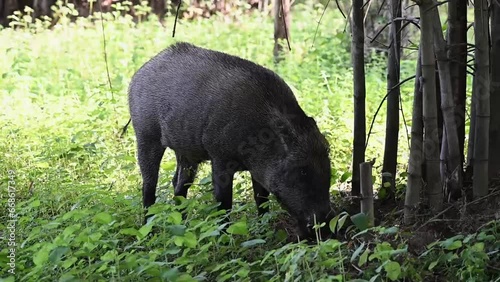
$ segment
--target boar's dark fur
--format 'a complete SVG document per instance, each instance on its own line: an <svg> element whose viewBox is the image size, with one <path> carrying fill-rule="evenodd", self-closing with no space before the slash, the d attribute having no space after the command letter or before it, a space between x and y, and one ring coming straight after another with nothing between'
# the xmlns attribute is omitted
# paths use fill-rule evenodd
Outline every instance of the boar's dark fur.
<svg viewBox="0 0 500 282"><path fill-rule="evenodd" d="M221 209L230 209L232 205L232 186L233 176L236 171L248 170L251 174L255 200L259 208L259 214L268 210L260 205L267 201L269 193L273 193L285 209L297 220L303 237L311 235L312 223L326 220L330 210L329 192L330 174L329 145L313 120L304 113L287 84L275 73L249 61L223 53L205 49L186 43L177 43L161 52L139 69L132 79L129 89L129 105L138 148L138 160L143 180L143 204L146 209L154 203L160 163L166 147L175 150L177 165L173 183L175 196L186 196L200 162L210 160L215 198Z"/></svg>

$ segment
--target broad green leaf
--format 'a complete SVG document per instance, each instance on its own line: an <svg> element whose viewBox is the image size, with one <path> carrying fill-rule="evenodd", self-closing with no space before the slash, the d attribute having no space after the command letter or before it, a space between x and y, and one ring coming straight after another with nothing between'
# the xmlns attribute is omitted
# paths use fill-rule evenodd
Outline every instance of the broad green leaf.
<svg viewBox="0 0 500 282"><path fill-rule="evenodd" d="M167 228L170 232L173 235L180 236L184 235L184 234L186 230L186 226L184 225L170 225L172 226L167 226Z"/></svg>
<svg viewBox="0 0 500 282"><path fill-rule="evenodd" d="M109 224L112 220L112 216L108 213L104 212L100 212L94 216L94 221L98 223L105 224Z"/></svg>
<svg viewBox="0 0 500 282"><path fill-rule="evenodd" d="M48 168L50 167L49 163L45 162L41 162L37 163L34 165L38 168Z"/></svg>
<svg viewBox="0 0 500 282"><path fill-rule="evenodd" d="M67 269L73 265L78 259L77 257L69 257L68 259L64 260L63 264L62 262L62 267L63 269Z"/></svg>
<svg viewBox="0 0 500 282"><path fill-rule="evenodd" d="M65 228L62 234L64 238L66 238L76 232L76 231L81 229L81 224L73 224L75 225L71 225Z"/></svg>
<svg viewBox="0 0 500 282"><path fill-rule="evenodd" d="M361 255L359 260L358 262L358 266L362 266L367 262L369 253L370 253L370 249L368 248L366 248L362 255Z"/></svg>
<svg viewBox="0 0 500 282"><path fill-rule="evenodd" d="M38 199L36 199L32 201L29 205L31 208L35 208L40 206L40 200Z"/></svg>
<svg viewBox="0 0 500 282"><path fill-rule="evenodd" d="M140 237L141 235L141 234L137 229L133 228L125 228L127 229L123 229L118 232L121 234L126 235L130 235Z"/></svg>
<svg viewBox="0 0 500 282"><path fill-rule="evenodd" d="M175 225L180 225L182 221L182 215L181 213L176 211L172 211L168 216L170 222Z"/></svg>
<svg viewBox="0 0 500 282"><path fill-rule="evenodd" d="M483 242L478 242L476 243L472 246L472 249L477 252L484 252L484 246L485 246Z"/></svg>
<svg viewBox="0 0 500 282"><path fill-rule="evenodd" d="M186 232L184 235L184 245L187 247L191 248L195 248L197 245L197 238L195 234L191 232Z"/></svg>
<svg viewBox="0 0 500 282"><path fill-rule="evenodd" d="M329 227L332 233L335 233L342 228L348 215L346 212L342 212L333 218L329 223Z"/></svg>
<svg viewBox="0 0 500 282"><path fill-rule="evenodd" d="M212 180L211 176L207 176L207 177L202 178L199 183L201 185L206 185L211 183L212 181Z"/></svg>
<svg viewBox="0 0 500 282"><path fill-rule="evenodd" d="M147 225L143 225L139 230L140 235L139 238L141 238L141 239L145 237L151 232L153 225L151 224L145 224Z"/></svg>
<svg viewBox="0 0 500 282"><path fill-rule="evenodd" d="M179 247L181 247L182 246L184 241L184 237L180 236L174 236L174 244Z"/></svg>
<svg viewBox="0 0 500 282"><path fill-rule="evenodd" d="M248 268L241 268L236 274L236 276L243 277L243 278L248 277L248 275L250 271Z"/></svg>
<svg viewBox="0 0 500 282"><path fill-rule="evenodd" d="M342 183L346 182L348 178L350 178L352 174L350 172L346 172L342 174L340 181Z"/></svg>
<svg viewBox="0 0 500 282"><path fill-rule="evenodd" d="M176 166L176 162L174 161L168 161L170 162L166 162L162 163L161 168L165 170L166 171L172 171L174 170ZM132 160L135 161L135 160L136 159Z"/></svg>
<svg viewBox="0 0 500 282"><path fill-rule="evenodd" d="M340 216L337 226L337 230L343 229L341 228L343 227L345 222L349 215L346 212L341 218Z"/></svg>
<svg viewBox="0 0 500 282"><path fill-rule="evenodd" d="M455 236L453 237L448 239L443 242L442 241L442 245L445 249L450 250L454 250L459 248L462 247L462 242L460 239L464 238Z"/></svg>
<svg viewBox="0 0 500 282"><path fill-rule="evenodd" d="M359 213L352 216L351 215L351 220L358 229L362 231L368 229L369 227L369 219L367 215L363 213Z"/></svg>
<svg viewBox="0 0 500 282"><path fill-rule="evenodd" d="M428 270L432 270L439 262L439 260L435 260L437 261L433 261L432 264L431 262L428 268Z"/></svg>
<svg viewBox="0 0 500 282"><path fill-rule="evenodd" d="M76 281L74 280L78 281L75 276L74 276L70 273L66 273L64 274L59 278L58 282L65 282Z"/></svg>
<svg viewBox="0 0 500 282"><path fill-rule="evenodd" d="M164 253L167 254L173 255L178 254L181 250L182 249L178 248L173 247L173 248L165 250Z"/></svg>
<svg viewBox="0 0 500 282"><path fill-rule="evenodd" d="M179 270L176 268L170 268L172 269L165 270L161 272L161 277L163 280L170 281L177 281L177 279L179 274Z"/></svg>
<svg viewBox="0 0 500 282"><path fill-rule="evenodd" d="M51 251L49 257L49 261L53 263L57 263L61 260L62 256L66 254L70 249L68 247L62 246L58 246Z"/></svg>
<svg viewBox="0 0 500 282"><path fill-rule="evenodd" d="M398 232L399 230L399 228L397 227L391 227L387 228L383 229L384 230L380 233L383 234L394 234Z"/></svg>
<svg viewBox="0 0 500 282"><path fill-rule="evenodd" d="M248 234L248 230L246 221L240 221L233 224L228 227L227 232L234 235L246 235Z"/></svg>
<svg viewBox="0 0 500 282"><path fill-rule="evenodd" d="M111 261L115 260L118 254L116 250L110 250L105 253L105 254L101 256L101 260L106 261Z"/></svg>
<svg viewBox="0 0 500 282"><path fill-rule="evenodd" d="M373 282L377 281L377 278L381 275L379 274L378 274L374 276L369 280L369 282Z"/></svg>
<svg viewBox="0 0 500 282"><path fill-rule="evenodd" d="M353 253L350 260L351 263L355 261L355 260L363 250L365 245L365 242L363 242Z"/></svg>
<svg viewBox="0 0 500 282"><path fill-rule="evenodd" d="M388 278L392 281L396 281L401 273L401 268L399 263L394 261L389 261L389 262L385 264L384 269L386 271Z"/></svg>
<svg viewBox="0 0 500 282"><path fill-rule="evenodd" d="M242 243L241 244L242 247L251 247L257 245L263 244L267 242L266 241L262 239L254 239L252 240L246 241Z"/></svg>
<svg viewBox="0 0 500 282"><path fill-rule="evenodd" d="M201 234L199 240L201 240L205 238L210 237L218 236L220 233L220 231L216 229L217 230L210 230L205 232Z"/></svg>
<svg viewBox="0 0 500 282"><path fill-rule="evenodd" d="M41 266L47 262L48 261L50 252L53 248L54 247L50 244L46 244L39 250L37 251L33 257L33 261L37 266Z"/></svg>

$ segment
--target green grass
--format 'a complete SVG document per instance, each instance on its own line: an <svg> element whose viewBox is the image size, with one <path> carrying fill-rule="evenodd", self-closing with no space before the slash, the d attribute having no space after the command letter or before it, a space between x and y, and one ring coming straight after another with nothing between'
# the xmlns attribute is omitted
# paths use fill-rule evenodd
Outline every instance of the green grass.
<svg viewBox="0 0 500 282"><path fill-rule="evenodd" d="M175 164L174 154L168 150L161 165L159 201L151 210L157 216L151 225L142 226L141 181L136 161L135 139L131 129L123 138L119 137L121 129L128 119L127 88L132 74L153 55L176 41L186 41L246 58L275 70L291 86L304 110L315 119L331 144L332 176L332 197L338 198L337 190L348 188L352 141L352 72L348 50L350 36L342 31L345 23L338 13L329 10L320 25L313 45L316 22L322 11L298 5L294 11L291 35L292 50L283 63L275 66L272 61L273 27L272 19L257 14L242 16L234 23L225 23L218 18L179 22L175 38L171 38L172 18L162 27L153 19L134 27L130 18L105 16L106 49L112 90L108 82L100 23L94 24L85 19L46 30L40 22L22 30L0 29L0 97L3 106L0 112L0 152L2 159L0 166L1 209L0 238L8 236L8 187L15 188L16 221L15 276L8 272L9 248L2 238L0 281L67 281L311 281L344 281L378 276L379 281L402 279L420 280L440 269L459 269L448 274L451 278L469 274L473 277L494 277L484 268L490 243L498 238L498 226L494 225L468 239L454 238L452 242L437 244L426 260L420 261L410 254L397 229L376 229L370 242L358 239L347 242L332 239L318 244L286 243L287 231L283 222L283 211L271 200L271 213L259 219L252 197L248 174L237 174L235 181L235 203L227 233L222 232L223 222L212 197L208 165L203 165L187 200L179 200L181 205L173 205L171 179ZM367 110L369 122L385 92L385 64L381 58L367 63ZM377 158L377 172L382 159L385 115L383 109L376 121L366 158ZM409 121L411 111L412 83L402 86L403 108ZM400 169L404 171L408 157L405 132L401 130ZM472 262L454 258L442 259L440 255L457 253L467 250ZM410 76L415 67L410 55L403 63L402 77ZM184 221L179 211L184 208L189 212ZM460 241L460 248L449 248L455 241ZM9 178L8 170L14 171L15 175Z"/></svg>

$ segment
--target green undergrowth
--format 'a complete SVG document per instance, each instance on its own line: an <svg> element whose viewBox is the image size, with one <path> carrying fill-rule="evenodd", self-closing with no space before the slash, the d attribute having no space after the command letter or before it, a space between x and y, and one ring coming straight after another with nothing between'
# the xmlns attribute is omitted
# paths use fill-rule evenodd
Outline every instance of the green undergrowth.
<svg viewBox="0 0 500 282"><path fill-rule="evenodd" d="M282 63L273 65L273 21L257 13L242 15L235 22L227 23L220 17L178 22L175 39L170 36L174 18L168 17L164 28L153 18L135 26L131 18L104 14L105 47L99 16L74 22L64 21L49 31L46 22L29 23L21 17L16 23L23 29L0 29L0 97L2 104L0 115L0 152L1 222L0 281L74 281L355 281L422 281L436 276L453 281L487 281L496 277L491 265L498 265L499 222L491 222L475 234L463 235L434 243L421 254L412 253L402 231L395 227L366 230L360 225L348 227L348 238L341 236L320 243L288 242L289 228L284 219L286 215L273 200L270 213L258 218L247 173L237 174L234 184L235 204L227 222L217 210L212 197L209 166L203 164L187 199L178 199L173 204L171 180L175 165L174 153L167 151L161 166L159 201L150 211L156 215L149 224L142 226L141 181L135 158L135 140L132 127L123 137L118 136L128 119L127 87L133 73L153 55L176 41L186 41L246 58L273 69L289 83L305 111L315 118L330 142L332 167L332 200L339 200L339 190L349 188L352 138L352 72L348 50L350 38L344 31L345 21L335 10L328 10L315 34L322 8L301 5L294 6L291 43L292 49ZM386 91L384 59L374 57L367 65L367 113L370 121ZM366 157L382 159L385 114L383 108L376 120ZM408 121L411 107L412 82L402 86L402 105ZM18 217L15 223L15 246L8 245L11 234L9 203L14 203ZM414 71L414 55L408 53L402 63L402 76L411 76ZM330 225L332 230L349 225L348 214L340 214ZM400 152L400 170L404 171L408 154L404 145ZM15 275L11 272L12 248L15 256ZM60 8L61 14L71 15L72 10ZM402 131L400 144L406 144L406 134ZM404 189L402 179L397 182ZM186 210L186 219L180 215Z"/></svg>

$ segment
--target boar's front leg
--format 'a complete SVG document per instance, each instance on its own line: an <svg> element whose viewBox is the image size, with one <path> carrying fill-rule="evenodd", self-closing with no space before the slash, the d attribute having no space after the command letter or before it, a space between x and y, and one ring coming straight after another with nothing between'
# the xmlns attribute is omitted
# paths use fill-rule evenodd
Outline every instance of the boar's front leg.
<svg viewBox="0 0 500 282"><path fill-rule="evenodd" d="M262 206L262 204L267 203L269 199L268 198L270 193L258 182L252 177L252 183L254 194L254 198L257 205L258 210L258 214L261 215L268 212L270 210L269 209L266 205Z"/></svg>
<svg viewBox="0 0 500 282"><path fill-rule="evenodd" d="M212 167L212 181L214 189L214 193L216 201L220 203L219 210L225 209L223 210L229 211L232 207L232 192L233 178L236 171L234 165L230 162L225 161L221 160L211 159Z"/></svg>
<svg viewBox="0 0 500 282"><path fill-rule="evenodd" d="M194 162L190 162L184 157L178 154L176 154L177 165L175 174L172 181L174 188L174 196L182 196L186 198L188 190L192 184L197 172L198 164Z"/></svg>

